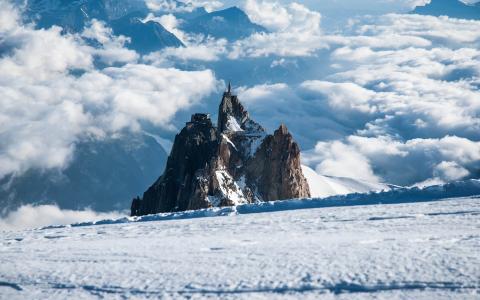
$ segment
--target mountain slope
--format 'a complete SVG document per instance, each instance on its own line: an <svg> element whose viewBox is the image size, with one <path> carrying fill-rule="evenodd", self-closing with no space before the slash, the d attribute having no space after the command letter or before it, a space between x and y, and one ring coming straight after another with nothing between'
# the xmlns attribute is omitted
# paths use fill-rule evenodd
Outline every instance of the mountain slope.
<svg viewBox="0 0 480 300"><path fill-rule="evenodd" d="M24 15L27 21L32 21L36 23L37 28L48 28L54 25L62 27L65 31L77 33L82 31L94 19L105 22L108 27L111 27L116 35L123 35L130 38L131 42L126 44L126 47L143 54L159 50L166 47L179 47L183 45L181 41L173 34L168 31L160 24L152 21L146 22L142 22L148 13L148 9L143 1L139 0L134 0L130 1L126 0L117 1L111 0L78 0L74 1L58 0L33 0L28 2Z"/></svg>
<svg viewBox="0 0 480 300"><path fill-rule="evenodd" d="M47 171L31 170L19 177L5 178L0 182L0 205L5 212L16 208L23 204L46 204L57 203L61 209L82 209L88 207L100 211L122 210L129 207L131 198L141 193L163 168L166 158L166 154L162 147L151 137L142 135L127 135L121 139L115 138L98 141L82 142L77 145L74 158L70 165L64 170L53 170Z"/></svg>
<svg viewBox="0 0 480 300"><path fill-rule="evenodd" d="M166 47L180 47L184 45L175 35L168 31L159 23L152 21L143 22L142 20L143 14L139 13L132 13L119 19L112 21L110 24L115 34L130 37L131 41L127 45L127 47L136 51L142 54L144 54L159 50Z"/></svg>
<svg viewBox="0 0 480 300"><path fill-rule="evenodd" d="M108 16L104 1L98 0L78 0L74 1L58 0L33 0L28 2L24 14L27 20L28 21L32 21L36 23L37 28L48 28L55 25L62 27L65 31L72 32L81 32L86 24L93 19L105 21L108 20Z"/></svg>
<svg viewBox="0 0 480 300"><path fill-rule="evenodd" d="M446 16L454 18L471 19L480 20L480 3L468 5L458 0L433 0L424 6L418 6L411 12L415 14L438 16Z"/></svg>
<svg viewBox="0 0 480 300"><path fill-rule="evenodd" d="M148 10L144 0L75 0L71 1L63 0L26 0L25 15L39 22L44 25L40 25L41 28L48 27L54 24L61 26L71 24L69 18L73 16L84 25L85 23L94 18L104 21L117 19L133 12L141 12L146 14ZM17 0L20 6L22 6L22 0ZM53 19L57 21L53 22L48 19Z"/></svg>
<svg viewBox="0 0 480 300"><path fill-rule="evenodd" d="M242 10L237 7L232 7L224 10L217 11L206 14L185 22L182 29L187 32L199 34L209 35L216 38L225 38L231 41L247 37L256 32L266 32L265 28L252 22L246 14Z"/></svg>
<svg viewBox="0 0 480 300"><path fill-rule="evenodd" d="M302 166L303 172L307 180L310 187L310 191L313 198L320 197L320 198L337 195L344 195L354 193L365 193L373 191L386 191L391 189L389 185L365 182L349 178L332 177L320 175L310 168L306 166Z"/></svg>

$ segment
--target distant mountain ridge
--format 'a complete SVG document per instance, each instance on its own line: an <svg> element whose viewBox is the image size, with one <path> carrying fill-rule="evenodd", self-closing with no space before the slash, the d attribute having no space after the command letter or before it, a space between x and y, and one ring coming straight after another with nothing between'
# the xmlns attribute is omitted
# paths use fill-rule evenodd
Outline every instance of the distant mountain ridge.
<svg viewBox="0 0 480 300"><path fill-rule="evenodd" d="M424 6L417 6L411 13L423 15L442 16L446 16L454 18L469 19L480 20L480 2L473 4L466 4L458 0L433 0Z"/></svg>
<svg viewBox="0 0 480 300"><path fill-rule="evenodd" d="M147 14L151 12L143 0L75 0L71 1L63 0L28 0L24 10L24 17L27 22L34 22L37 28L49 28L54 25L62 27L67 32L80 33L94 19L105 22L107 26L112 28L115 35L123 35L130 38L130 43L125 44L127 48L133 49L141 54L146 54L167 47L183 47L183 43L172 33L163 27L160 23L152 21L143 22ZM263 26L253 23L245 13L237 7L233 7L209 13L201 6L192 10L181 9L177 12L160 11L156 14L172 13L181 20L181 29L189 33L200 34L217 38L225 38L230 41L245 38L256 32L263 32L267 31ZM186 5L180 2L176 2L180 8Z"/></svg>
<svg viewBox="0 0 480 300"><path fill-rule="evenodd" d="M126 46L142 54L144 54L159 50L165 47L180 47L185 45L172 33L165 29L160 23L152 21L143 22L144 15L140 12L133 12L119 19L111 21L110 25L115 35L123 35L131 38L131 42Z"/></svg>
<svg viewBox="0 0 480 300"><path fill-rule="evenodd" d="M71 1L65 0L28 0L25 9L25 14L28 19L36 22L39 28L47 28L56 25L64 27L66 30L76 32L81 31L87 22L95 18L104 21L108 21L118 19L133 12L140 12L147 13L148 9L143 0L75 0Z"/></svg>
<svg viewBox="0 0 480 300"><path fill-rule="evenodd" d="M235 6L226 9L205 14L190 20L186 21L182 28L184 31L194 33L208 35L217 38L225 38L230 41L245 38L256 32L266 32L267 30L263 27L251 21L244 11Z"/></svg>
<svg viewBox="0 0 480 300"><path fill-rule="evenodd" d="M130 37L131 42L126 44L126 47L143 54L159 50L166 47L180 47L184 45L176 36L164 28L161 24L152 21L142 22L149 11L143 0L76 0L72 1L62 0L32 0L27 2L25 9L24 16L27 21L35 22L37 28L48 28L54 25L62 27L67 32L72 32L76 33L81 32L94 19L105 22L107 26L113 29L114 34Z"/></svg>
<svg viewBox="0 0 480 300"><path fill-rule="evenodd" d="M134 11L148 12L148 8L144 0L63 0L28 0L26 3L26 12L29 14L39 14L39 18L46 14L52 14L64 12L70 12L78 9L87 17L93 17L96 13L94 9L96 8L101 15L110 20L118 19ZM20 0L16 2L21 2Z"/></svg>
<svg viewBox="0 0 480 300"><path fill-rule="evenodd" d="M153 137L140 133L138 134L127 134L117 138L107 138L103 140L82 141L77 143L73 158L69 165L63 170L42 170L32 169L23 174L8 176L0 180L0 215L26 204L56 204L63 209L71 209L75 210L89 208L99 211L123 210L129 206L131 198L144 190L163 168L166 161L166 153Z"/></svg>

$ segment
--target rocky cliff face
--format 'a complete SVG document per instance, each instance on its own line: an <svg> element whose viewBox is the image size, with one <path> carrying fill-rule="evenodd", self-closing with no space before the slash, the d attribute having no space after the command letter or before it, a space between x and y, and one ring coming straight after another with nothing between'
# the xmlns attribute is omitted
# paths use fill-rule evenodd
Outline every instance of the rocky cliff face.
<svg viewBox="0 0 480 300"><path fill-rule="evenodd" d="M132 201L131 215L143 215L163 212L180 211L222 206L229 206L248 203L306 197L310 197L309 187L301 169L299 148L283 123L272 135L266 133L263 127L251 119L248 113L235 95L229 89L223 96L218 115L218 127L214 127L208 114L195 114L176 137L164 174L145 192L142 199L137 198Z"/></svg>

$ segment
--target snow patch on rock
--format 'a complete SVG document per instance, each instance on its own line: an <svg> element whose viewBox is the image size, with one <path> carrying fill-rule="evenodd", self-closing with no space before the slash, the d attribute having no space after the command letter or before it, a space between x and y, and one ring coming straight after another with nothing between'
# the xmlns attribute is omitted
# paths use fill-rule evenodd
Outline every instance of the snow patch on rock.
<svg viewBox="0 0 480 300"><path fill-rule="evenodd" d="M236 205L243 204L248 202L237 182L235 182L228 172L224 170L218 170L220 171L215 171L216 179L223 197L232 201Z"/></svg>
<svg viewBox="0 0 480 300"><path fill-rule="evenodd" d="M227 142L229 144L236 150L237 150L237 148L233 142L229 139L227 135L223 134L222 135L222 136Z"/></svg>
<svg viewBox="0 0 480 300"><path fill-rule="evenodd" d="M228 120L226 125L227 131L235 132L239 132L243 131L243 130L238 122L235 117L231 116L228 116Z"/></svg>

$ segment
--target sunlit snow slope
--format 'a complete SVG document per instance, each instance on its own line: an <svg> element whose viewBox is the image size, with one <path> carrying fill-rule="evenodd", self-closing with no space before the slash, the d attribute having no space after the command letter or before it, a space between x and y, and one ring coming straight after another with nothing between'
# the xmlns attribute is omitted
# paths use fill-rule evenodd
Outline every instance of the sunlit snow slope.
<svg viewBox="0 0 480 300"><path fill-rule="evenodd" d="M390 187L386 184L371 183L357 180L350 178L333 177L320 175L308 166L302 166L303 173L309 185L312 198L313 197L326 197L336 195L344 195L352 193L364 193L374 191L390 190Z"/></svg>
<svg viewBox="0 0 480 300"><path fill-rule="evenodd" d="M68 227L52 227L27 231L2 233L0 245L0 299L74 299L103 297L110 298L231 298L256 299L309 298L370 299L374 296L381 299L479 299L480 284L480 198L470 197L438 200L427 202L380 205L331 207L252 214L242 214L220 217Z"/></svg>

